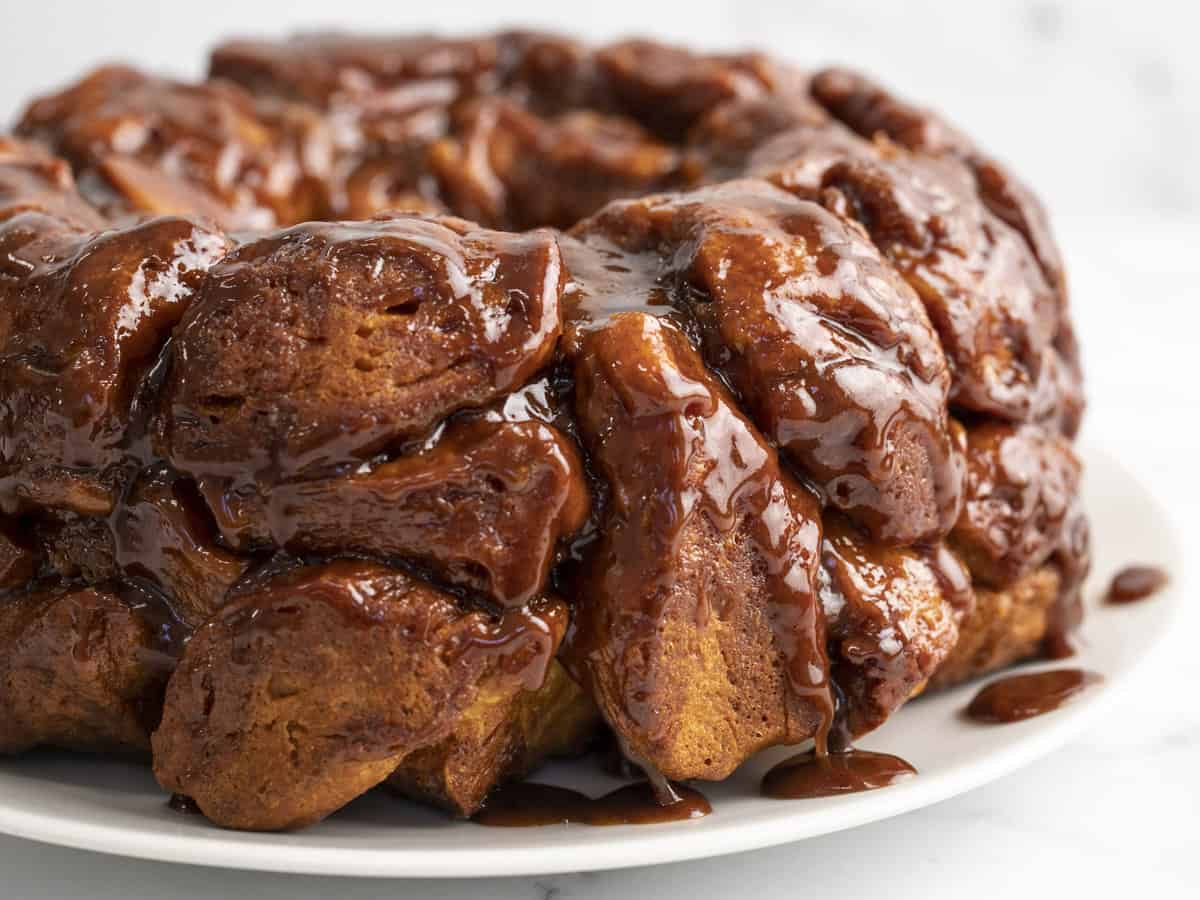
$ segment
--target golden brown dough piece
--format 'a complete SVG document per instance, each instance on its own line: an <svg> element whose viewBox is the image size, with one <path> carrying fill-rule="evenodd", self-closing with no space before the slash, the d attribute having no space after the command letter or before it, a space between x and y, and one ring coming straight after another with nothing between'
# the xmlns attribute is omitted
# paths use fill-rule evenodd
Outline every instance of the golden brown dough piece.
<svg viewBox="0 0 1200 900"><path fill-rule="evenodd" d="M279 41L232 41L214 50L209 70L217 79L236 81L258 96L308 103L322 111L331 124L337 152L329 192L332 218L364 219L388 210L446 212L436 179L431 176L430 147L449 133L456 108L478 94L493 91L507 79L506 68L521 57L514 46L519 38L502 35L458 39L324 34L303 35Z"/></svg>
<svg viewBox="0 0 1200 900"><path fill-rule="evenodd" d="M452 207L460 214L492 226L519 229L541 226L568 227L612 200L660 190L679 180L680 153L656 140L630 120L589 111L575 111L553 119L542 119L509 100L485 99L463 110L456 136L443 138L430 147L428 161Z"/></svg>
<svg viewBox="0 0 1200 900"><path fill-rule="evenodd" d="M61 586L41 588L0 598L0 753L16 754L41 744L79 751L145 754L149 749L149 734L155 723L171 663L145 607L139 608L107 590Z"/></svg>
<svg viewBox="0 0 1200 900"><path fill-rule="evenodd" d="M561 541L583 526L590 504L582 461L574 442L553 427L538 421L510 422L468 420L449 424L431 447L375 465L366 464L340 477L291 482L273 487L264 497L256 492L242 492L215 504L227 543L242 550L271 545L299 554L362 553L384 558L402 558L419 564L451 585L472 589L507 607L524 605L543 590Z"/></svg>
<svg viewBox="0 0 1200 900"><path fill-rule="evenodd" d="M0 222L0 257L8 262L0 278L0 391L8 411L0 426L5 453L0 501L10 512L32 505L70 510L85 515L106 515L112 508L114 488L104 469L120 460L133 398L161 344L190 301L205 269L225 251L225 240L185 219L163 218L91 236L65 230L31 213Z"/></svg>
<svg viewBox="0 0 1200 900"><path fill-rule="evenodd" d="M457 92L471 91L474 83L492 79L512 38L504 34L490 36L447 38L430 35L376 35L337 33L300 34L283 40L232 40L217 47L211 54L210 73L215 77L238 82L257 94L301 100L323 107L361 102L399 87L442 82Z"/></svg>
<svg viewBox="0 0 1200 900"><path fill-rule="evenodd" d="M967 477L963 512L949 540L963 557L977 581L997 589L1015 582L1046 562L1062 543L1082 477L1082 467L1069 441L1054 431L1034 425L1013 426L1001 423L986 423L967 429Z"/></svg>
<svg viewBox="0 0 1200 900"><path fill-rule="evenodd" d="M672 779L722 779L757 750L779 743L797 743L827 728L832 712L823 620L815 592L820 534L818 501L783 474L776 454L742 415L683 334L663 319L640 313L622 313L582 335L575 365L578 423L595 465L610 489L599 540L588 549L573 590L577 605L569 655L631 759Z"/></svg>
<svg viewBox="0 0 1200 900"><path fill-rule="evenodd" d="M986 156L963 134L931 110L910 103L894 95L861 74L843 69L828 69L813 76L811 87L814 98L857 133L869 138L882 133L892 141L910 150L934 154L950 153L965 159L974 171L980 196L992 212L1021 233L1029 243L1048 280L1066 302L1066 286L1061 257L1051 231L1045 210L1030 189L999 162Z"/></svg>
<svg viewBox="0 0 1200 900"><path fill-rule="evenodd" d="M959 628L959 639L949 656L936 671L930 681L930 686L936 688L947 687L1036 655L1054 624L1055 610L1060 601L1062 579L1057 566L1047 565L1036 569L1003 589L977 588L975 610L966 616Z"/></svg>
<svg viewBox="0 0 1200 900"><path fill-rule="evenodd" d="M957 646L963 617L971 618L974 602L970 575L957 557L942 544L926 548L889 547L872 542L839 515L826 515L819 588L829 634L832 671L846 705L844 724L853 737L877 728L910 697L919 692Z"/></svg>
<svg viewBox="0 0 1200 900"><path fill-rule="evenodd" d="M940 118L925 110L907 103L858 73L847 69L829 68L816 74L812 79L811 90L814 97L836 117L860 134L869 138L881 133L906 148L934 153L945 151L970 152L971 144L967 138Z"/></svg>
<svg viewBox="0 0 1200 900"><path fill-rule="evenodd" d="M118 579L155 594L187 629L198 627L221 605L229 589L249 569L252 559L232 554L217 544L211 517L192 483L158 462L131 476L112 517L95 519L63 511L30 521L43 573L65 581L82 581L87 584L108 584Z"/></svg>
<svg viewBox="0 0 1200 900"><path fill-rule="evenodd" d="M267 485L299 474L318 475L340 465L356 464L404 438L420 436L457 409L484 404L522 384L551 359L561 327L559 313L561 267L557 245L549 233L506 234L478 229L463 220L402 217L363 223L307 223L240 246L215 268L193 313L176 333L176 359L165 396L167 454L174 466L192 475L233 476Z"/></svg>
<svg viewBox="0 0 1200 900"><path fill-rule="evenodd" d="M786 94L800 90L805 82L798 72L759 53L723 54L699 54L680 48L633 38L604 47L596 52L596 64L622 109L667 140L679 141L699 119L724 103L784 95L779 102L787 102Z"/></svg>
<svg viewBox="0 0 1200 900"><path fill-rule="evenodd" d="M125 66L102 67L63 91L35 100L27 109L17 127L18 133L41 141L73 164L84 195L108 214L197 215L228 229L261 229L325 216L328 205L326 182L332 162L333 145L329 125L314 112L292 105L261 103L235 85L218 82L189 84L151 76Z"/></svg>
<svg viewBox="0 0 1200 900"><path fill-rule="evenodd" d="M1028 187L936 114L897 97L858 73L835 69L816 74L810 87L813 97L865 141L832 129L802 129L761 150L760 161L791 155L801 163L774 172L793 188L834 187L926 301L949 354L959 369L953 394L955 404L1006 418L1056 421L1068 436L1077 432L1083 409L1082 376L1067 310L1067 288L1061 259L1044 210Z"/></svg>
<svg viewBox="0 0 1200 900"><path fill-rule="evenodd" d="M783 96L736 98L715 105L689 129L685 145L686 168L689 173L698 168L705 183L714 183L741 176L746 170L747 162L759 147L778 135L803 126L828 127L831 121L828 113L803 92Z"/></svg>
<svg viewBox="0 0 1200 900"><path fill-rule="evenodd" d="M934 113L903 101L857 73L831 69L813 78L812 96L854 132L804 127L783 134L757 151L751 167L806 197L823 191L822 200L862 221L886 255L918 289L957 369L951 403L1029 424L983 422L968 429L968 465L964 509L950 540L981 584L980 607L964 621L961 646L934 679L941 686L1034 654L1044 641L1059 645L1079 617L1078 588L1088 568L1086 521L1077 504L1080 468L1067 439L1076 433L1084 409L1078 351L1067 313L1067 295L1062 263L1041 205L1026 186Z"/></svg>
<svg viewBox="0 0 1200 900"><path fill-rule="evenodd" d="M86 231L102 229L108 224L77 192L73 175L67 163L51 155L40 145L0 135L0 220L9 219L24 212L40 213L51 219L64 223L64 227Z"/></svg>
<svg viewBox="0 0 1200 900"><path fill-rule="evenodd" d="M475 699L462 713L450 736L437 744L410 753L388 779L388 785L403 794L441 806L459 816L470 816L479 809L490 790L497 784L522 777L548 757L580 753L599 725L598 712L590 699L556 660L550 664L544 683L537 691L516 690L491 679L481 683Z"/></svg>
<svg viewBox="0 0 1200 900"><path fill-rule="evenodd" d="M979 193L971 166L955 156L920 154L895 145L884 138L868 141L843 128L803 127L781 135L760 149L751 162L751 170L801 196L810 197L862 224L879 250L918 293L955 369L950 403L985 414L1020 420L1032 415L1046 358L1054 353L1062 303L1055 285L1050 283L1023 236L990 210Z"/></svg>
<svg viewBox="0 0 1200 900"><path fill-rule="evenodd" d="M0 154L0 364L0 393L6 410L0 425L0 506L10 513L41 507L100 517L110 513L117 488L113 466L122 460L133 402L165 339L190 302L207 269L227 248L226 238L183 218L158 218L120 229L96 232L100 219L85 211L64 168L40 154L9 143Z"/></svg>
<svg viewBox="0 0 1200 900"><path fill-rule="evenodd" d="M960 640L949 660L938 671L932 683L943 687L1034 655L1044 648L1053 652L1060 649L1081 615L1079 588L1090 566L1088 529L1078 501L1082 468L1068 440L1054 429L1038 425L1012 425L990 422L967 429L967 473L964 510L948 541L967 563L977 587L978 606L962 622Z"/></svg>
<svg viewBox="0 0 1200 900"><path fill-rule="evenodd" d="M193 635L170 683L161 725L153 737L155 773L164 788L190 796L211 820L222 826L258 830L297 828L319 820L383 780L412 752L445 739L488 677L532 690L539 686L565 626L565 608L552 602L539 613L515 609L496 622L481 612L463 613L453 598L404 573L370 563L344 561L294 570L241 593Z"/></svg>

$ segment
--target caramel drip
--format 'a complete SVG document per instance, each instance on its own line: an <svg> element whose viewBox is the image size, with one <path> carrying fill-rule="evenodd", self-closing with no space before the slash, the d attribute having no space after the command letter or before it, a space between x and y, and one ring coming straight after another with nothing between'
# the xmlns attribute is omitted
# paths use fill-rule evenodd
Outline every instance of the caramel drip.
<svg viewBox="0 0 1200 900"><path fill-rule="evenodd" d="M1124 568L1113 577L1106 595L1107 602L1113 604L1126 604L1138 602L1151 597L1163 589L1169 582L1169 575L1164 569L1154 566L1135 565Z"/></svg>
<svg viewBox="0 0 1200 900"><path fill-rule="evenodd" d="M837 796L887 787L917 774L916 769L897 756L849 748L842 751L823 754L815 750L795 756L773 767L762 779L761 791L764 796L777 799L808 799Z"/></svg>
<svg viewBox="0 0 1200 900"><path fill-rule="evenodd" d="M1089 686L1100 683L1103 679L1100 675L1080 669L1060 669L1048 671L1008 676L989 683L978 692L966 709L967 718L986 723L1006 723L1019 721L1047 713L1057 709L1072 699Z"/></svg>

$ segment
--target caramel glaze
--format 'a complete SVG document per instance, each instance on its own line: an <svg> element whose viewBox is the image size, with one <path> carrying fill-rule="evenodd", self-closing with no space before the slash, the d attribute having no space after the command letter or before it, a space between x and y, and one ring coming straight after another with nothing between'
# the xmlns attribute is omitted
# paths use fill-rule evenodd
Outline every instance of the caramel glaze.
<svg viewBox="0 0 1200 900"><path fill-rule="evenodd" d="M490 794L483 808L471 818L477 824L494 827L522 827L561 824L584 824L594 826L657 824L698 818L711 814L711 805L701 793L689 787L677 786L673 799L666 803L661 802L658 793L647 780L623 786L596 799L574 790L532 782L517 782L504 785Z"/></svg>
<svg viewBox="0 0 1200 900"><path fill-rule="evenodd" d="M860 135L871 136L882 134L909 150L934 154L949 153L964 159L974 172L981 197L991 212L1018 231L1027 241L1048 281L1061 295L1065 296L1065 281L1061 257L1051 234L1046 214L1030 190L997 162L987 157L962 133L928 109L917 106L897 97L858 73L836 68L816 74L810 87L813 97L836 117Z"/></svg>
<svg viewBox="0 0 1200 900"><path fill-rule="evenodd" d="M246 571L250 563L218 545L212 518L192 482L160 461L146 466L135 476L110 521L117 564L126 577L150 584L159 592L170 595L174 615L189 628L199 627L220 605L229 589Z"/></svg>
<svg viewBox="0 0 1200 900"><path fill-rule="evenodd" d="M379 92L404 87L428 93L442 87L452 98L462 92L493 87L523 60L518 51L534 36L518 33L450 38L428 35L373 35L333 32L301 34L283 41L239 39L218 46L211 55L211 75L245 85L259 95L302 100L324 109L357 99L361 102Z"/></svg>
<svg viewBox="0 0 1200 900"><path fill-rule="evenodd" d="M1122 569L1113 577L1106 595L1106 602L1120 605L1138 602L1153 596L1169 583L1169 575L1165 570L1156 566L1134 565Z"/></svg>
<svg viewBox="0 0 1200 900"><path fill-rule="evenodd" d="M966 708L965 715L975 721L987 723L1007 723L1023 720L1055 710L1086 688L1103 680L1099 674L1072 668L1008 676L992 682L981 689Z"/></svg>
<svg viewBox="0 0 1200 900"><path fill-rule="evenodd" d="M764 796L776 799L808 799L841 795L883 788L918 774L910 764L896 756L850 748L844 750L822 754L812 751L797 755L774 766L762 779L761 792Z"/></svg>
<svg viewBox="0 0 1200 900"><path fill-rule="evenodd" d="M549 121L530 113L511 99L489 98L466 104L456 119L460 134L442 138L431 146L429 160L450 206L468 218L493 226L519 230L539 226L568 227L613 197L634 196L686 184L682 155L677 149L663 144L630 120L593 111L576 110Z"/></svg>
<svg viewBox="0 0 1200 900"><path fill-rule="evenodd" d="M21 587L33 578L38 567L38 561L36 549L15 523L3 522L0 526L0 591Z"/></svg>
<svg viewBox="0 0 1200 900"><path fill-rule="evenodd" d="M579 225L562 245L573 278L567 289L567 346L579 357L595 355L591 337L626 315L651 315L705 346L708 364L731 381L751 410L767 410L755 420L761 425L780 422L779 414L768 412L773 397L762 389L762 363L737 361L728 348L763 345L718 329L745 326L749 312L722 312L721 298L780 298L778 283L744 285L737 280L740 241L774 227L776 246L805 236L799 225L807 206L776 197L769 189L752 183L732 183L696 198L694 207L667 197L612 204L594 219ZM976 477L971 496L982 498L976 508L988 507L985 498L1017 496L1019 502L999 508L1014 521L1008 528L1027 530L1010 539L1006 549L1017 561L996 580L1001 585L1053 557L1061 573L1060 601L1052 611L1044 649L1047 654L1067 651L1067 636L1079 620L1078 588L1088 566L1086 522L1072 500L1077 491L1078 466L1067 443L1047 428L1044 438L1063 456L1066 475L1056 481L1029 468L1043 463L1036 442L1030 448L1005 446L1004 462L1017 469ZM943 598L949 603L937 617L946 624L932 642L897 656L878 652L880 626L856 624L871 631L873 652L866 653L863 637L851 636L843 642L838 658L853 648L856 664L839 663L832 676L849 686L855 731L864 731L879 723L932 673L954 644L955 622L972 609L971 579L961 561L946 545L939 542L917 547L912 557L926 564L934 577L931 609ZM945 420L946 369L916 299L903 306L912 316L913 351L898 358L917 368L906 374L907 384L931 393L926 433L940 433L944 491L924 520L898 519L880 496L847 502L851 516L895 540L913 540L923 527L938 536L959 518L967 431ZM904 593L899 584L911 575L911 563L872 564L875 572L887 572L868 602L885 611L887 591ZM895 327L899 299L911 296L901 282L889 298L858 296L865 309L880 305L882 320ZM864 364L895 378L894 336L876 338L887 351ZM797 308L811 295L819 304L834 288L798 287ZM814 260L814 276L831 271L847 279L843 262ZM891 510L913 511L901 486L893 496ZM879 470L863 480L875 490L887 477ZM830 460L827 429L818 443L825 463ZM807 245L826 247L830 242L817 233L807 237ZM759 228L750 228L737 217L762 216ZM890 448L903 439L879 426L875 434L887 434ZM588 625L580 624L573 646L583 646ZM801 470L811 477L815 465L800 453ZM843 416L848 401L843 397L828 407ZM720 219L723 197L729 197L728 224ZM744 252L747 259L760 259L764 254L761 246ZM606 441L628 426L606 425ZM864 400L859 408L874 415L881 407ZM831 214L817 210L811 227L818 228L819 215L836 222ZM1045 495L1024 499L1018 491L1041 490ZM827 487L820 491L826 502L838 503ZM638 452L627 447L619 457L636 459ZM932 459L929 442L916 458ZM612 573L616 556L599 569ZM580 412L587 442L588 413ZM904 407L911 414L922 405L913 401ZM613 474L602 469L605 481L614 485ZM987 534L988 523L977 522L978 530ZM1035 435L1043 432L1032 424L1026 430ZM779 439L782 432L769 428L768 434ZM870 263L866 251L855 261ZM787 236L775 221L786 221ZM871 560L885 558L877 549ZM934 356L922 364L921 353ZM595 461L598 448L588 445ZM830 327L836 341L842 333ZM653 689L637 693L653 697ZM862 560L850 569L862 570Z"/></svg>

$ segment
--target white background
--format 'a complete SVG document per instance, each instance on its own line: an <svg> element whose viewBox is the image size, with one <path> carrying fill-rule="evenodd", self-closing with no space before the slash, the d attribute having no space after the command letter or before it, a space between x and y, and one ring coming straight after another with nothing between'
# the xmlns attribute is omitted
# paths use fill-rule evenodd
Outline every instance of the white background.
<svg viewBox="0 0 1200 900"><path fill-rule="evenodd" d="M1074 0L902 2L737 0L717 3L497 1L497 14L481 3L323 0L275 4L205 0L201 3L68 3L61 0L5 0L0 21L0 121L15 119L24 98L70 79L101 60L126 59L187 76L202 72L206 47L225 35L282 32L331 24L381 30L485 30L497 24L530 24L563 29L595 40L640 32L703 46L760 46L805 64L843 62L867 68L904 93L938 107L1029 180L1046 200L1065 248L1089 380L1090 408L1083 439L1112 448L1166 502L1189 550L1200 549L1199 516L1200 241L1200 14L1192 3L1153 0L1114 4ZM338 897L678 897L853 897L1200 896L1200 612L1192 608L1175 636L1106 723L1066 750L994 785L921 812L844 834L718 861L632 872L488 883L356 882L219 872L113 859L0 838L0 897L162 898L175 896Z"/></svg>

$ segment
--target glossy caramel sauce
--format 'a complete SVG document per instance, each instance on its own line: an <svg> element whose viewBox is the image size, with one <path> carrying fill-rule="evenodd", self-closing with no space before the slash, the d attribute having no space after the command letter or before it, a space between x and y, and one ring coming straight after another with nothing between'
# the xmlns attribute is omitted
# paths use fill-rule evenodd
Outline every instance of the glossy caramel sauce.
<svg viewBox="0 0 1200 900"><path fill-rule="evenodd" d="M1113 604L1125 604L1137 602L1149 598L1165 587L1169 580L1169 575L1164 569L1154 566L1133 565L1120 570L1112 579L1106 597L1106 602Z"/></svg>
<svg viewBox="0 0 1200 900"><path fill-rule="evenodd" d="M1070 668L1008 676L992 682L979 691L965 710L966 716L975 721L987 723L1010 723L1034 717L1058 709L1090 685L1099 683L1104 679L1099 674L1076 668Z"/></svg>
<svg viewBox="0 0 1200 900"><path fill-rule="evenodd" d="M484 807L472 817L472 821L482 825L495 827L523 827L559 824L583 824L597 826L664 823L699 818L711 814L711 806L705 797L696 790L680 785L674 786L673 793L677 799L667 804L659 803L655 790L647 780L627 785L594 799L571 789L532 782L520 782L503 785L490 795Z"/></svg>
<svg viewBox="0 0 1200 900"><path fill-rule="evenodd" d="M917 774L917 770L903 759L892 755L850 748L843 751L821 754L811 751L794 756L776 765L762 778L761 791L763 796L776 799L808 799L841 795L884 788Z"/></svg>

